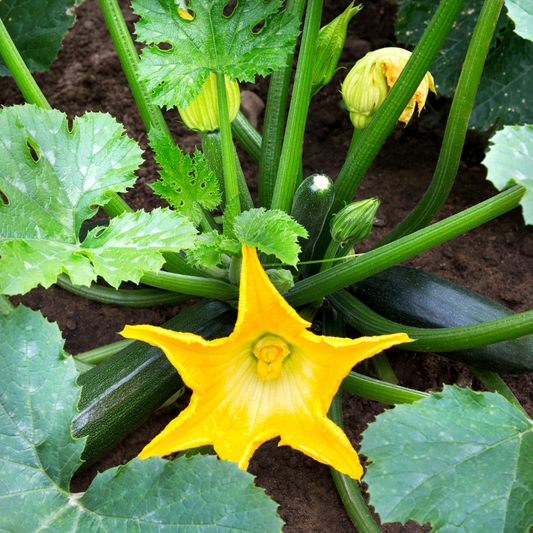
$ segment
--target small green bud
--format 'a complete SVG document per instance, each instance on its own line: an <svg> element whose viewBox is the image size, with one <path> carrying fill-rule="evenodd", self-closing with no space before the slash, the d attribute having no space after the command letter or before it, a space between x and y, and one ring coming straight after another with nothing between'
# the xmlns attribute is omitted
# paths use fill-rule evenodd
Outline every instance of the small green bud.
<svg viewBox="0 0 533 533"><path fill-rule="evenodd" d="M347 108L350 112L351 121L356 129L364 129L370 121L396 81L412 53L400 48L390 47L370 52L357 62L348 74L342 86L342 95ZM407 124L413 114L416 104L419 114L425 104L429 90L436 92L431 74L428 71L398 120Z"/></svg>
<svg viewBox="0 0 533 533"><path fill-rule="evenodd" d="M289 291L294 285L293 276L290 271L280 268L278 269L270 269L265 271L273 285L281 295Z"/></svg>
<svg viewBox="0 0 533 533"><path fill-rule="evenodd" d="M355 14L361 10L363 6L359 5L353 8L354 0L344 12L327 25L320 29L317 44L312 83L312 95L316 94L321 88L329 83L336 71L337 64L345 42L348 24Z"/></svg>
<svg viewBox="0 0 533 533"><path fill-rule="evenodd" d="M350 204L345 207L335 215L331 222L331 235L333 240L340 243L345 242L351 242L353 245L367 238L371 231L375 214L380 204L380 200L376 198L371 198L356 203Z"/></svg>
<svg viewBox="0 0 533 533"><path fill-rule="evenodd" d="M218 107L218 101L216 83L216 75L212 73L204 83L201 91L187 107L183 108L178 108L182 119L189 129L202 132L210 132L218 130L220 126ZM237 116L240 106L240 91L237 81L232 81L226 76L225 80L227 93L230 121L233 121Z"/></svg>

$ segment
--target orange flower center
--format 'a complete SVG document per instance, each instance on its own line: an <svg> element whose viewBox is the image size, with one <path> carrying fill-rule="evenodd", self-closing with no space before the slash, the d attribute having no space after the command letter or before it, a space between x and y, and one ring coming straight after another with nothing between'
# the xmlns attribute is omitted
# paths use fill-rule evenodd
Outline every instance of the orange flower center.
<svg viewBox="0 0 533 533"><path fill-rule="evenodd" d="M273 335L268 335L261 338L255 345L253 349L253 353L258 360L257 367L258 376L263 380L270 380L278 377L281 373L283 360L286 356L290 354L290 349L286 342L282 339Z"/></svg>

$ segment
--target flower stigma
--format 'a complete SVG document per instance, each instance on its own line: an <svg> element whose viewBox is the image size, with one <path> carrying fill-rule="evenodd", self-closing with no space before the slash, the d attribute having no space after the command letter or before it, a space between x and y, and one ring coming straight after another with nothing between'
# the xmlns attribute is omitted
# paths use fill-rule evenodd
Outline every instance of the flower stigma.
<svg viewBox="0 0 533 533"><path fill-rule="evenodd" d="M284 358L290 354L290 349L286 342L278 336L268 335L261 338L255 345L253 349L253 353L258 360L257 367L258 376L265 381L277 378L281 375L282 366Z"/></svg>

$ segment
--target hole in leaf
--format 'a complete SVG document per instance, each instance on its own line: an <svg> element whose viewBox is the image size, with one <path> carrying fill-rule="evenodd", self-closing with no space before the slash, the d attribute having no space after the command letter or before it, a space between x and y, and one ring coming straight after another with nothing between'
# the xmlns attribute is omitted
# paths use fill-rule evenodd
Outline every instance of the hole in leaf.
<svg viewBox="0 0 533 533"><path fill-rule="evenodd" d="M182 193L182 188L180 187L176 189L177 194L178 193Z"/></svg>
<svg viewBox="0 0 533 533"><path fill-rule="evenodd" d="M6 195L0 190L0 200L1 204L5 205L9 205L9 201Z"/></svg>
<svg viewBox="0 0 533 533"><path fill-rule="evenodd" d="M99 237L100 236L104 233L105 229L106 228L99 230L95 235L95 237Z"/></svg>
<svg viewBox="0 0 533 533"><path fill-rule="evenodd" d="M224 8L223 11L224 16L228 18L230 18L238 4L238 0L229 0L229 1Z"/></svg>
<svg viewBox="0 0 533 533"><path fill-rule="evenodd" d="M204 181L203 183L200 184L200 186L203 190L204 189L206 185Z"/></svg>
<svg viewBox="0 0 533 533"><path fill-rule="evenodd" d="M193 178L190 183L192 187L193 186L194 186L196 182L195 178L194 180Z"/></svg>
<svg viewBox="0 0 533 533"><path fill-rule="evenodd" d="M35 163L39 161L39 156L37 152L30 142L31 141L27 141L27 145L29 149L30 153L31 156Z"/></svg>
<svg viewBox="0 0 533 533"><path fill-rule="evenodd" d="M257 34L261 32L265 25L266 21L267 20L263 19L254 26L252 28L252 33Z"/></svg>
<svg viewBox="0 0 533 533"><path fill-rule="evenodd" d="M157 46L160 50L165 51L173 50L172 49L173 47L171 43L165 42L160 42L162 43L158 43Z"/></svg>
<svg viewBox="0 0 533 533"><path fill-rule="evenodd" d="M194 15L194 11L190 8L190 2L187 0L185 1L186 7L184 10L185 11L194 19L195 13ZM179 15L182 19L187 21L188 19L182 16L182 14L178 12ZM182 9L181 7L178 9Z"/></svg>

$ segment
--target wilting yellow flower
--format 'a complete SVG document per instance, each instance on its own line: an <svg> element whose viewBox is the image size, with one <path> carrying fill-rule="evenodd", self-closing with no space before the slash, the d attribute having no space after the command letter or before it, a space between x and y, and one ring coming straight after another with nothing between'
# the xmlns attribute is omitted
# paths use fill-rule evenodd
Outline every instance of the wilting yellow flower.
<svg viewBox="0 0 533 533"><path fill-rule="evenodd" d="M352 339L318 336L306 330L312 325L303 319L290 307L273 286L259 263L255 248L242 247L243 255L238 316L234 331L229 337L208 341L194 334L175 332L148 325L126 327L122 334L126 337L145 341L162 349L193 393L189 406L141 451L140 459L156 455L164 456L176 451L212 443L220 458L238 462L240 468L246 468L253 453L261 444L278 436L282 437L278 445L288 445L359 480L363 472L357 455L343 431L325 416L343 378L356 363L396 344L410 341L406 334L400 334Z"/></svg>
<svg viewBox="0 0 533 533"><path fill-rule="evenodd" d="M396 81L412 53L401 48L389 47L369 53L356 63L347 76L342 86L342 96L350 113L350 117L355 128L362 129L366 127ZM429 90L436 92L432 75L428 71L398 120L407 124L412 116L417 103L419 114L425 104Z"/></svg>

